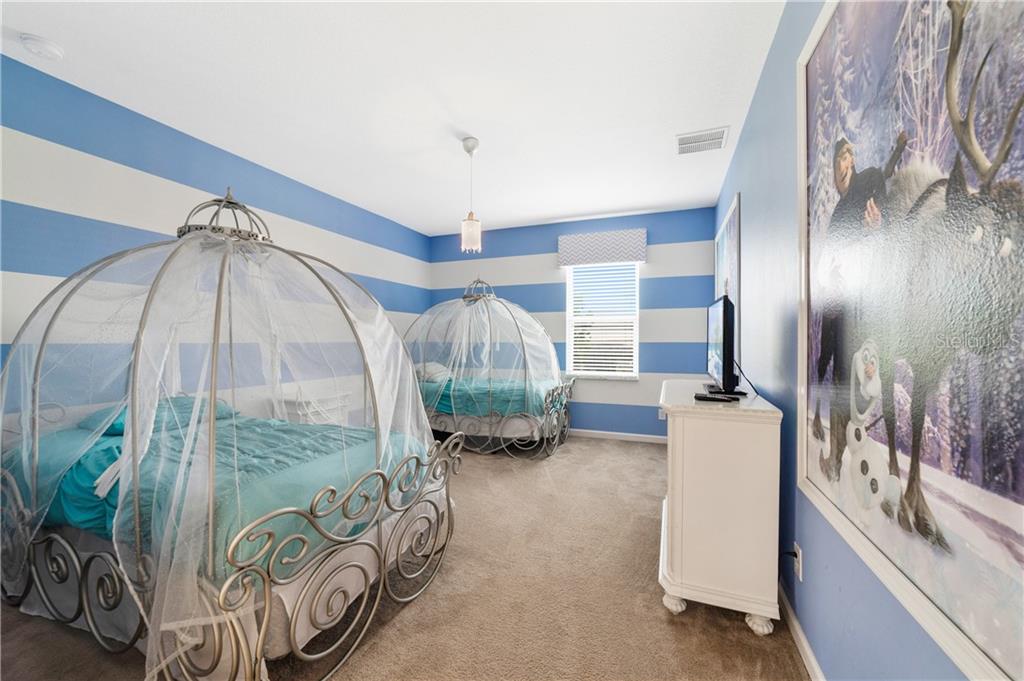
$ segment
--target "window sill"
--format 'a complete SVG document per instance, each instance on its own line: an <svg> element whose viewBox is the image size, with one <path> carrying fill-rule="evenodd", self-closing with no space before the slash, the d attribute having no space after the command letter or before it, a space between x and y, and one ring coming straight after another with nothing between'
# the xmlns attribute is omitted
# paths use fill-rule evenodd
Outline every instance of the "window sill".
<svg viewBox="0 0 1024 681"><path fill-rule="evenodd" d="M565 377L574 378L578 381L584 380L589 381L608 381L631 382L639 382L639 375L608 375L581 373L566 373Z"/></svg>

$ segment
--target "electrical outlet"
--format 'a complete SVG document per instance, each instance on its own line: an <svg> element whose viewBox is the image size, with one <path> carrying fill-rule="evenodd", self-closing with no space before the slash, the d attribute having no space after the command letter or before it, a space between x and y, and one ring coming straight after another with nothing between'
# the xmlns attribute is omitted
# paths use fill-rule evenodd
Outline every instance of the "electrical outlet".
<svg viewBox="0 0 1024 681"><path fill-rule="evenodd" d="M803 575L802 552L801 548L798 543L794 542L794 551L796 555L793 563L794 569L797 578L801 583L803 580Z"/></svg>
<svg viewBox="0 0 1024 681"><path fill-rule="evenodd" d="M666 414L664 410L660 408L658 410L658 419L661 420L666 420Z"/></svg>

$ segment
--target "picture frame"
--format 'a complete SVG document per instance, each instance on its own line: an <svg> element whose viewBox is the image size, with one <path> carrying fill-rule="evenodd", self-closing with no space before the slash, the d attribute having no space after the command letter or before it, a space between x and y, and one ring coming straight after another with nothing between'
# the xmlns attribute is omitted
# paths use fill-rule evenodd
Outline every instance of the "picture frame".
<svg viewBox="0 0 1024 681"><path fill-rule="evenodd" d="M939 647L968 678L991 679L1010 679L999 665L913 582L810 478L808 469L809 393L808 366L811 272L809 239L808 104L807 67L841 3L836 0L829 0L822 8L796 63L796 100L795 104L797 139L796 167L797 209L799 238L798 375L797 398L797 486L800 492L823 517L897 600L933 639Z"/></svg>
<svg viewBox="0 0 1024 681"><path fill-rule="evenodd" d="M714 241L715 253L715 300L727 294L735 309L734 358L737 363L741 363L741 297L740 238L741 200L740 193L736 193L722 222L716 230Z"/></svg>

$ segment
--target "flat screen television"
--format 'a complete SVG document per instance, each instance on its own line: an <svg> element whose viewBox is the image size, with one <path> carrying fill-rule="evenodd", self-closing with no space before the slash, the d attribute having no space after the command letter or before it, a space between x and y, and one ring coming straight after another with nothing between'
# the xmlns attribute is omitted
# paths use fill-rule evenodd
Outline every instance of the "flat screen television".
<svg viewBox="0 0 1024 681"><path fill-rule="evenodd" d="M735 307L728 297L724 295L707 308L707 371L714 381L714 385L708 392L731 394L735 394L738 381L734 367Z"/></svg>

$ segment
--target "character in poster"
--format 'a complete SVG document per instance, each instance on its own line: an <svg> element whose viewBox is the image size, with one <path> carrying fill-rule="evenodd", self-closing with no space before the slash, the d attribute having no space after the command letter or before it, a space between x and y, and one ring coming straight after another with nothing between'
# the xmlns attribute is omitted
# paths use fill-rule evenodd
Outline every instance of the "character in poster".
<svg viewBox="0 0 1024 681"><path fill-rule="evenodd" d="M883 220L883 207L889 213L885 182L891 177L907 143L906 132L901 132L884 171L878 168L856 169L853 145L844 137L835 142L832 167L834 185L840 197L834 209L824 238L830 246L826 257L831 261L824 266L824 306L820 331L820 351L816 365L818 383L823 382L830 365L834 387L845 385L849 379L847 367L849 358L844 342L843 320L857 317L857 311L848 308L853 296L842 275L842 255L852 250L852 244L864 231L879 228ZM830 459L821 461L823 471L831 481L838 478L839 455L846 448L846 427L849 421L849 411L841 399L833 401L830 411ZM815 437L823 441L825 436L820 417L820 401L816 404L813 430Z"/></svg>

